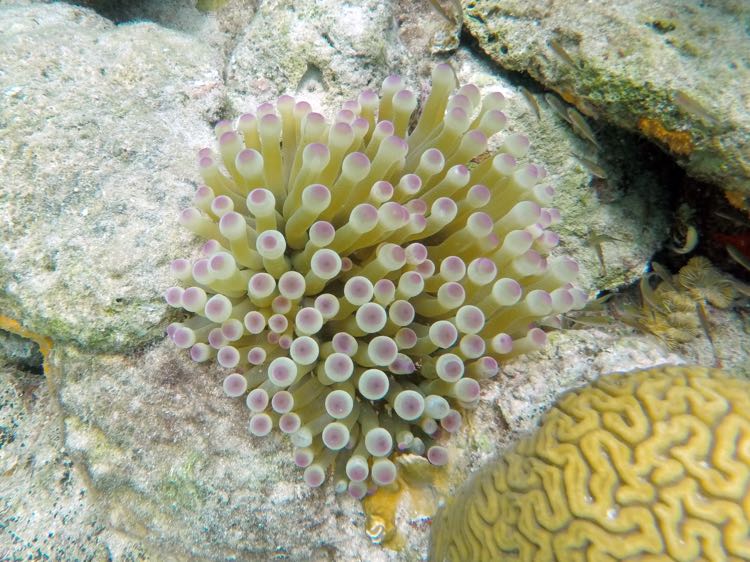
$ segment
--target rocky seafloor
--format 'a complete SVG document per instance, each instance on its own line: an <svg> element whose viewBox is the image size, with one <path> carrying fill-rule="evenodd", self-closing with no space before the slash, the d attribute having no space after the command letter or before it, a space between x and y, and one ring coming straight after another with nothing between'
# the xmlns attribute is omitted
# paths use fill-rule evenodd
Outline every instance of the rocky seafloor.
<svg viewBox="0 0 750 562"><path fill-rule="evenodd" d="M196 252L199 242L176 223L179 210L187 205L198 180L194 153L213 142L212 124L288 92L327 112L364 87L377 88L386 76L398 72L415 89L424 89L434 64L449 61L463 83L472 82L484 91L502 91L513 130L529 134L532 159L547 166L562 215L562 247L580 263L582 287L590 291L631 292L656 253L682 243L671 239L684 173L705 182L701 188L722 202L729 192L741 226L750 192L749 118L750 66L745 48L750 14L742 3L693 3L684 11L676 3L622 2L616 9L580 11L576 3L465 3L464 31L428 2L237 1L200 3L203 12L190 1L73 4L0 0L0 314L8 331L0 331L0 560L244 560L345 561L426 560L429 529L425 504L404 500L395 520L402 543L397 551L373 543L365 532L368 519L361 502L324 487L309 489L289 459L292 446L278 434L256 439L248 434L245 406L224 397L218 368L193 363L162 336L174 313L163 301L171 260ZM708 309L713 348L703 334L678 347L617 321L554 332L546 349L504 364L497 379L483 383L481 402L470 423L450 442L452 463L431 498L459 485L467 474L531 428L560 393L607 373L670 363L714 364L718 356L726 370L745 377L750 374L748 303L740 298L727 310ZM556 92L590 116L599 149L577 133L543 97ZM40 352L7 319L53 342L44 373ZM600 179L571 154L594 157L607 174ZM675 144L683 131L691 131L691 153ZM663 126L644 132L641 117ZM702 252L703 238L690 255Z"/></svg>

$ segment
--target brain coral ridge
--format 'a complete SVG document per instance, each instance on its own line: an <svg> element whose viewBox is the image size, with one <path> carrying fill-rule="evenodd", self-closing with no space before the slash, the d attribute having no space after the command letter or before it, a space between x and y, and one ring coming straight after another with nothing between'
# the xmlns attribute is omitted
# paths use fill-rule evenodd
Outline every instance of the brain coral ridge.
<svg viewBox="0 0 750 562"><path fill-rule="evenodd" d="M498 373L498 362L544 346L547 337L536 322L584 305L586 294L572 285L579 268L566 256L547 257L560 238L548 228L560 220L544 167L523 161L530 144L525 135L504 133L496 156L473 162L486 153L490 137L506 129L505 98L496 91L483 96L474 84L459 86L451 66L441 63L432 72L432 88L414 120L419 99L397 75L385 78L380 95L366 89L328 120L306 103L285 95L231 121L217 123L218 152L206 147L197 156L203 182L194 195L193 206L182 211L178 222L206 240L199 260L174 260L171 269L181 284L165 291L167 304L193 315L168 327L168 336L197 362L216 361L227 373L222 386L228 396L246 399L250 434L263 437L276 427L291 437L295 461L309 486L321 486L333 465L335 489L359 498L395 480L396 466L389 457L396 451L422 455L439 466L450 460L442 438L460 428L463 410L476 404L480 391L478 381Z"/></svg>
<svg viewBox="0 0 750 562"><path fill-rule="evenodd" d="M515 448L477 473L458 493L449 499L433 523L431 562L486 561L650 561L731 561L750 560L750 382L729 377L720 371L696 367L666 367L603 377L588 387L566 394L545 417L536 434L519 442Z"/></svg>

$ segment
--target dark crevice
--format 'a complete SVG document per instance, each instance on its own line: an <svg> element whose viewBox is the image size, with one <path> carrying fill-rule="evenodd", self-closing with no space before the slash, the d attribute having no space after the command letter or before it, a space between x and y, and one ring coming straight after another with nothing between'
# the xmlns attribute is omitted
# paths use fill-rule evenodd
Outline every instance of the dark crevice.
<svg viewBox="0 0 750 562"><path fill-rule="evenodd" d="M147 0L126 1L118 0L70 0L70 4L91 9L100 15L116 24L122 24L149 21L173 29L189 33L196 29L185 29L184 26L195 19L175 17L175 12L189 12L189 15L199 17L203 15L195 6L195 0L182 0L182 5L165 11L160 3Z"/></svg>
<svg viewBox="0 0 750 562"><path fill-rule="evenodd" d="M723 271L730 273L743 282L750 282L750 272L729 256L726 245L732 245L750 260L750 222L742 212L732 206L725 197L717 196L717 188L688 176L683 170L673 178L673 208L676 219L673 226L671 246L681 246L684 240L684 232L680 232L680 226L690 225L696 228L699 234L698 243L692 251L686 254L680 254L667 247L663 249L654 256L654 260L667 266L670 271L676 272L694 256L705 256L716 266Z"/></svg>
<svg viewBox="0 0 750 562"><path fill-rule="evenodd" d="M32 375L44 375L43 361L43 357L37 344L32 341L6 331L0 329L0 364L4 363L24 373Z"/></svg>
<svg viewBox="0 0 750 562"><path fill-rule="evenodd" d="M321 69L313 63L308 62L307 69L299 81L296 88L296 92L307 91L321 89L324 91L328 91L328 86L324 77Z"/></svg>

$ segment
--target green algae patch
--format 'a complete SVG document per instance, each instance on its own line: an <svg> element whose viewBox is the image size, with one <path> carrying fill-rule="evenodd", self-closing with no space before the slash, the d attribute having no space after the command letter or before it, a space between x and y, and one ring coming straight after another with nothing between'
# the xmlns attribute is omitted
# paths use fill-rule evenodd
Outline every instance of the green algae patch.
<svg viewBox="0 0 750 562"><path fill-rule="evenodd" d="M182 510L187 511L195 509L204 503L208 495L208 491L201 486L196 476L196 465L202 461L199 454L191 454L188 458L174 466L169 473L161 478L155 488L158 495L156 500L159 505L169 506L170 510L175 511Z"/></svg>

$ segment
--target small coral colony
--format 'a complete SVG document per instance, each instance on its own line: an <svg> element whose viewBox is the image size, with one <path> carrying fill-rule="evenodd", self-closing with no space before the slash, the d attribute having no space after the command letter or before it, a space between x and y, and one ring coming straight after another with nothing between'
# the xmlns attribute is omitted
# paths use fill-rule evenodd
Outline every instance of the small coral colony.
<svg viewBox="0 0 750 562"><path fill-rule="evenodd" d="M197 154L203 184L195 191L193 206L180 212L179 223L206 241L198 260L177 259L170 267L182 285L166 290L167 303L192 315L168 327L169 338L198 362L215 361L228 373L222 386L229 397L244 398L250 413L249 432L265 437L275 427L292 438L295 461L309 486L320 486L331 470L336 490L359 498L396 480L395 452L423 455L435 466L449 461L444 437L460 428L463 413L478 402L481 380L496 375L500 361L543 347L547 337L537 322L585 306L586 294L574 286L578 265L566 255L548 256L560 240L552 228L560 219L544 167L524 161L530 142L524 134L503 133L494 156L488 154L488 139L507 128L503 96L496 91L483 96L474 84L459 86L451 66L442 63L433 69L431 90L416 118L418 96L397 76L386 77L379 95L366 89L328 120L304 102L285 95L231 121L217 123L218 152L206 147Z"/></svg>

